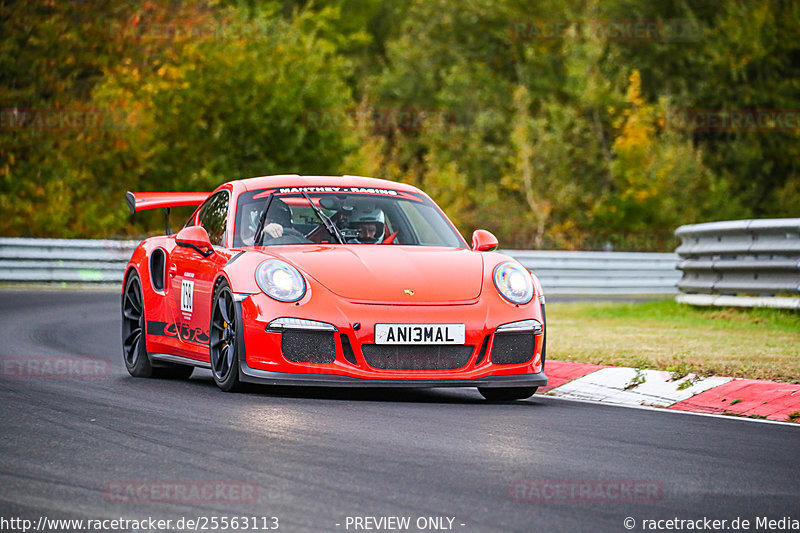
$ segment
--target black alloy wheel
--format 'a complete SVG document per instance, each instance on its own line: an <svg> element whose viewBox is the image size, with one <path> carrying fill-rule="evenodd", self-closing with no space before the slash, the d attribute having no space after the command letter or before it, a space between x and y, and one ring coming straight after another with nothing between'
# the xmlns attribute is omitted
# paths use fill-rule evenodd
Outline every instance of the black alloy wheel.
<svg viewBox="0 0 800 533"><path fill-rule="evenodd" d="M146 349L145 326L146 322L143 293L141 282L137 273L133 271L126 280L122 301L122 345L124 362L130 376L148 378L152 377L178 379L186 379L190 377L194 368L188 365L161 363L156 366L152 363Z"/></svg>
<svg viewBox="0 0 800 533"><path fill-rule="evenodd" d="M122 342L124 361L127 370L133 377L153 377L153 368L148 357L145 344L145 316L141 281L136 273L132 272L127 278L122 300Z"/></svg>

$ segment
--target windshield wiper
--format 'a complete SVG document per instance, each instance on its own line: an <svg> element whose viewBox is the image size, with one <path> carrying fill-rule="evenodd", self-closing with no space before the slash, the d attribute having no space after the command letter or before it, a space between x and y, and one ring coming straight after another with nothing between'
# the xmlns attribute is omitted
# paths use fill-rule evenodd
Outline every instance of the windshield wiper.
<svg viewBox="0 0 800 533"><path fill-rule="evenodd" d="M336 225L324 214L320 208L316 206L306 192L302 190L302 194L309 203L319 218L323 223L327 231L332 235L336 237L340 244L345 244L344 239Z"/></svg>
<svg viewBox="0 0 800 533"><path fill-rule="evenodd" d="M254 238L253 246L261 246L263 243L263 232L268 211L272 201L274 192L269 194L264 210L262 213L255 231Z"/></svg>

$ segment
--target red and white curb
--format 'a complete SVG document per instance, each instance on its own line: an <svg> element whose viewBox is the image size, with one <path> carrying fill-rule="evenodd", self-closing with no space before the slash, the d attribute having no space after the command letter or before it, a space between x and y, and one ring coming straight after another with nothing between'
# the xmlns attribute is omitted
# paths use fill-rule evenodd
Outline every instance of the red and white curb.
<svg viewBox="0 0 800 533"><path fill-rule="evenodd" d="M800 408L800 385L725 377L698 377L691 373L676 380L671 372L554 361L547 361L546 370L549 380L549 386L540 390L550 395L563 398L606 403L620 405L662 407L676 410L715 414L728 414L782 421L796 421Z"/></svg>

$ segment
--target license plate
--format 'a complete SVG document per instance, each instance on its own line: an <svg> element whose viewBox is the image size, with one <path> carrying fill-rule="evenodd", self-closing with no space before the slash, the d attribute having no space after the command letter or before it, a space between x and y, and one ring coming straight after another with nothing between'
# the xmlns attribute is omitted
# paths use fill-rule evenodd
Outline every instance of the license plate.
<svg viewBox="0 0 800 533"><path fill-rule="evenodd" d="M418 344L423 345L446 344L465 344L465 324L375 324L375 344Z"/></svg>

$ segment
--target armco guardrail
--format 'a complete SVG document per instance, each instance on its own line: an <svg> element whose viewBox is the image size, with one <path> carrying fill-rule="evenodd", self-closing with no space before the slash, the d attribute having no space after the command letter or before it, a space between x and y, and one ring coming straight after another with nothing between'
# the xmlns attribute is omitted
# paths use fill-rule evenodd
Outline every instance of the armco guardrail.
<svg viewBox="0 0 800 533"><path fill-rule="evenodd" d="M125 266L138 242L132 241L60 239L36 239L0 238L0 282L25 282L30 283L53 282L104 284L115 283L121 284Z"/></svg>
<svg viewBox="0 0 800 533"><path fill-rule="evenodd" d="M672 294L677 292L676 284L681 274L675 269L677 255L670 253L576 252L504 250L538 275L547 294ZM137 243L133 241L0 238L0 282L25 282L32 283L51 282L101 284L121 283L125 265Z"/></svg>
<svg viewBox="0 0 800 533"><path fill-rule="evenodd" d="M539 277L546 294L576 294L580 295L599 294L673 294L677 292L677 282L680 278L680 273L676 269L678 256L672 253L594 252L564 251L537 251L503 250L503 252L515 258Z"/></svg>
<svg viewBox="0 0 800 533"><path fill-rule="evenodd" d="M684 272L678 284L680 290L679 301L699 305L767 306L800 309L800 222L800 218L727 221L681 226L675 232L682 242L677 251L680 257L678 268Z"/></svg>

